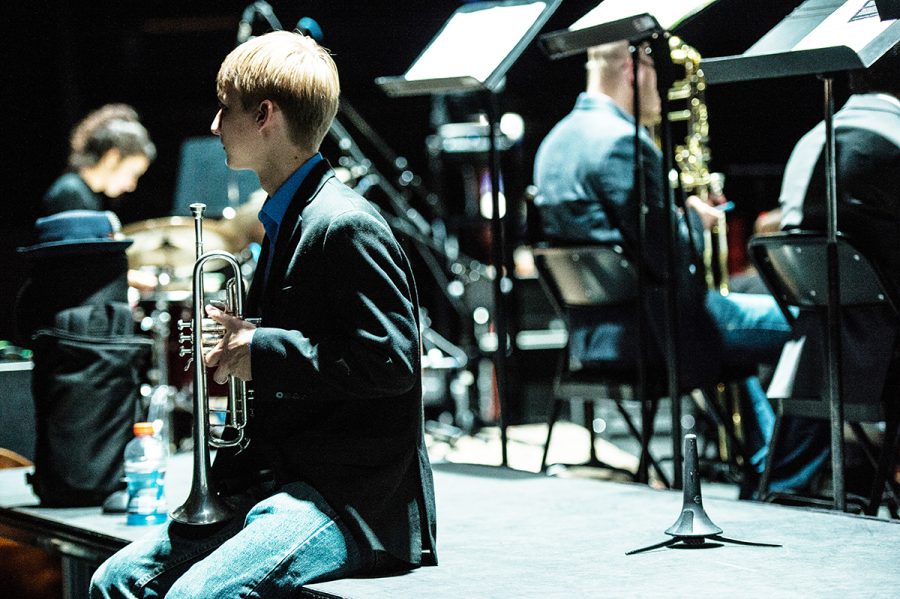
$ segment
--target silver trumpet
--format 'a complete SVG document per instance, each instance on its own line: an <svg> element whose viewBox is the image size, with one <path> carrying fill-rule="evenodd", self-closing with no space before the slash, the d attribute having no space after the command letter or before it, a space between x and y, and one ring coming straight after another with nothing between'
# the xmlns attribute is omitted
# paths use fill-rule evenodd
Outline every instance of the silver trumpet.
<svg viewBox="0 0 900 599"><path fill-rule="evenodd" d="M210 346L222 338L224 331L222 327L204 315L205 302L203 279L203 265L212 260L222 260L231 267L233 277L225 285L226 302L210 302L236 317L243 318L244 283L237 260L229 253L222 251L203 252L203 214L207 205L195 202L189 206L194 216L197 258L193 270L192 289L193 317L191 321L180 320L178 324L182 331L179 340L181 344L180 355L191 355L188 368L192 360L194 366L193 387L193 474L192 483L187 500L170 514L173 520L186 524L197 525L214 524L228 519L233 515L231 509L218 495L210 476L211 470L210 445L217 448L238 446L242 449L250 442L245 433L247 423L249 392L246 382L229 375L226 420L221 435L215 436L210 433L210 408L203 346Z"/></svg>

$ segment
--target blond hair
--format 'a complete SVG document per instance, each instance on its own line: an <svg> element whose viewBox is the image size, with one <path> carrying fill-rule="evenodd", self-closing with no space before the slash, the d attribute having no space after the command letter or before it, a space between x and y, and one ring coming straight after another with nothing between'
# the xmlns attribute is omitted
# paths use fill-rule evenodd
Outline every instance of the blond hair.
<svg viewBox="0 0 900 599"><path fill-rule="evenodd" d="M292 141L309 152L317 151L338 110L340 87L337 69L328 50L321 47L311 38L295 32L276 31L255 38L240 45L230 52L221 65L216 80L219 97L235 92L245 111L266 99L276 103L286 116Z"/></svg>

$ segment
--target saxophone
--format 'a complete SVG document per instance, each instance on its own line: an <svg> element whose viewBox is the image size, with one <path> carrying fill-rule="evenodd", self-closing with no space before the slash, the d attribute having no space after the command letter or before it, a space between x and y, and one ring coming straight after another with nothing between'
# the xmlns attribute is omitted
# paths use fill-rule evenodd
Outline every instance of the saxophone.
<svg viewBox="0 0 900 599"><path fill-rule="evenodd" d="M706 85L705 77L700 65L701 57L698 51L685 43L678 36L671 36L668 41L672 63L683 66L685 75L683 79L676 80L668 92L669 102L687 102L687 108L668 112L668 122L685 122L687 126L685 142L674 147L677 175L672 176L673 183L677 183L685 197L692 194L709 203L711 197L721 196L725 177L720 173L710 173L708 166L710 158L708 143L708 115L704 97ZM720 221L708 231L704 231L704 250L703 255L706 281L709 288L716 290L723 295L728 295L728 259L727 228L723 211Z"/></svg>
<svg viewBox="0 0 900 599"><path fill-rule="evenodd" d="M670 178L673 185L679 186L684 198L693 193L705 202L721 194L725 176L719 173L710 173L708 166L710 158L708 143L708 115L704 97L706 82L700 65L701 57L698 51L674 35L668 38L671 62L684 67L684 78L675 81L668 92L669 102L687 102L687 108L668 112L669 123L686 122L687 130L683 144L676 145L674 149L676 167ZM732 443L728 433L729 428L741 443L744 437L739 406L738 387L717 383L712 397L706 397L701 393L694 398L707 410L707 402L718 404L720 412L732 421L729 427L724 420L718 423L719 457L726 463L741 462L740 453ZM709 230L704 230L703 258L707 288L728 296L728 251L725 213L722 212L718 222Z"/></svg>

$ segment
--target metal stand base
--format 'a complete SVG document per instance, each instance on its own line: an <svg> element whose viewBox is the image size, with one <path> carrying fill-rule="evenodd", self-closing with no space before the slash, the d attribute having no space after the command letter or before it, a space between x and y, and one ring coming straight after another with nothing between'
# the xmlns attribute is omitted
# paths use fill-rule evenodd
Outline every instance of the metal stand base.
<svg viewBox="0 0 900 599"><path fill-rule="evenodd" d="M719 535L710 535L708 536L676 536L666 541L626 552L626 555L631 555L652 550L657 548L674 546L679 543L683 544L684 548L699 548L700 546L713 547L717 544L706 544L707 539L713 541L752 546L777 547L782 546L778 544L763 543L746 541L727 538Z"/></svg>

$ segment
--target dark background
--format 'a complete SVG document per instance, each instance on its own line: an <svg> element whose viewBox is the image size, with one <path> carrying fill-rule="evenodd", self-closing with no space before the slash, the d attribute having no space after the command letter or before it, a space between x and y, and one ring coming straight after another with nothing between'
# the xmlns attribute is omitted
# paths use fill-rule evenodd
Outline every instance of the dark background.
<svg viewBox="0 0 900 599"><path fill-rule="evenodd" d="M128 102L137 108L160 152L135 192L121 199L117 210L125 223L171 214L180 144L188 137L206 134L216 108L214 80L220 60L234 47L238 21L248 2L227 0L215 2L93 0L89 2L39 1L3 4L9 31L5 38L3 162L8 166L0 227L0 305L4 306L0 339L9 338L11 306L25 269L15 254L15 247L27 244L41 195L65 167L68 135L73 125L89 111L108 102ZM424 139L433 132L429 122L431 102L427 97L390 99L373 83L377 76L402 74L461 2L446 0L425 0L414 2L293 1L271 1L278 19L290 28L304 15L316 19L324 31L324 45L332 50L341 73L343 95L397 154L408 157L412 170L431 186ZM716 86L707 91L713 168L726 173L726 194L737 206L731 221L738 230L748 227L759 212L776 206L781 170L795 141L822 117L821 83L812 78ZM551 62L533 43L509 72L501 109L523 115L526 134L518 151L511 155L519 174L518 187L529 183L532 157L542 137L569 109L584 86L583 55ZM801 2L779 0L722 0L678 33L706 57L740 54ZM596 0L565 0L542 31L553 31L565 28L597 4ZM426 273L419 276L425 296L432 281ZM837 82L838 103L844 100L842 81ZM450 206L455 200L448 196L438 199Z"/></svg>

